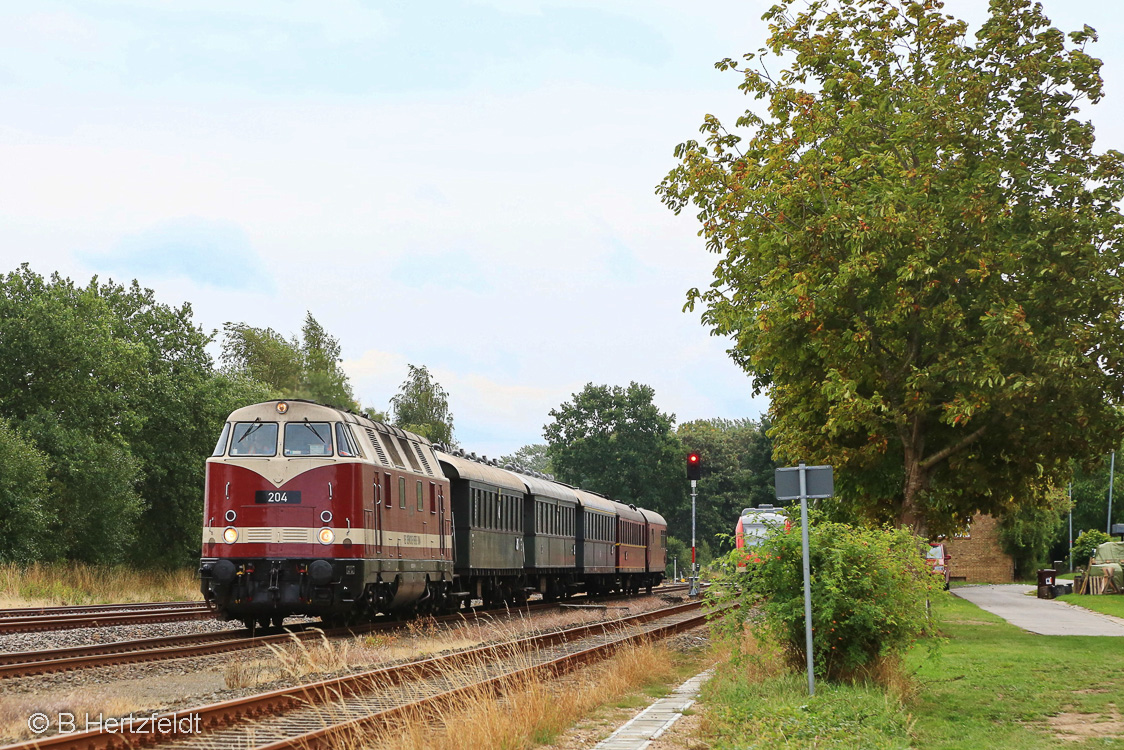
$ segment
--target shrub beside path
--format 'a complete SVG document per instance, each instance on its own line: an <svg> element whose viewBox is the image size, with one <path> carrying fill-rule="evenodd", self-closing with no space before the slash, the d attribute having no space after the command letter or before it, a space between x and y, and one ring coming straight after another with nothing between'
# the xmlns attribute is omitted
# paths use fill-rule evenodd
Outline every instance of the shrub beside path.
<svg viewBox="0 0 1124 750"><path fill-rule="evenodd" d="M1091 611L1056 601L1036 598L1033 594L1035 587L1022 584L959 586L950 592L1002 618L1012 624L1030 632L1045 635L1079 635L1124 637L1124 619Z"/></svg>

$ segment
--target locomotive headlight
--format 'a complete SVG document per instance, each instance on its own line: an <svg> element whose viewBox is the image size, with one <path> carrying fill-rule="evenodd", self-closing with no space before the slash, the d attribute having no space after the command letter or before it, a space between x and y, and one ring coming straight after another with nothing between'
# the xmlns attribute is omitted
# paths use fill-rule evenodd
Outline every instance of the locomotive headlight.
<svg viewBox="0 0 1124 750"><path fill-rule="evenodd" d="M334 540L334 533L332 529L325 527L320 530L318 534L319 543L326 545L331 544Z"/></svg>
<svg viewBox="0 0 1124 750"><path fill-rule="evenodd" d="M236 528L232 527L227 527L223 533L223 538L226 543L231 544L235 543L238 539L238 532Z"/></svg>

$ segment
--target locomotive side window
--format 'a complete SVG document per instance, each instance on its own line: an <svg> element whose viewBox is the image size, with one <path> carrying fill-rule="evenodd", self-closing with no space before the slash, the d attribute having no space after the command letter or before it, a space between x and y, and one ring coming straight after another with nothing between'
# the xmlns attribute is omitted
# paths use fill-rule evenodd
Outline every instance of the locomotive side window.
<svg viewBox="0 0 1124 750"><path fill-rule="evenodd" d="M229 455L234 456L250 456L267 457L276 455L277 449L278 425L274 422L240 422L235 424L233 429Z"/></svg>
<svg viewBox="0 0 1124 750"><path fill-rule="evenodd" d="M342 457L362 457L363 455L348 426L344 422L336 423L336 441L338 454Z"/></svg>
<svg viewBox="0 0 1124 750"><path fill-rule="evenodd" d="M406 479L403 477L399 477L399 508L406 509Z"/></svg>
<svg viewBox="0 0 1124 750"><path fill-rule="evenodd" d="M315 456L332 456L331 428L327 422L305 422L289 422L285 427L285 438L284 455L288 457Z"/></svg>
<svg viewBox="0 0 1124 750"><path fill-rule="evenodd" d="M226 446L231 426L229 422L225 423L220 435L217 443L212 453L212 456L218 456L223 455L226 451Z"/></svg>
<svg viewBox="0 0 1124 750"><path fill-rule="evenodd" d="M421 512L424 511L424 499L423 484L421 480L416 481L416 497L417 511Z"/></svg>

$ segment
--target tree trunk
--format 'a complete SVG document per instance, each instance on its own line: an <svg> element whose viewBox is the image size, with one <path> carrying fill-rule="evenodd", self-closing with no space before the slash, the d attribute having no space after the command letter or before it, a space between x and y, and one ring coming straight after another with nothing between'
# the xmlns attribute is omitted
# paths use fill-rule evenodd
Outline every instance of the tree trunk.
<svg viewBox="0 0 1124 750"><path fill-rule="evenodd" d="M924 513L919 506L920 500L928 480L918 456L907 448L905 464L905 479L903 489L903 499L899 515L899 524L911 530L919 536L926 536L927 520Z"/></svg>
<svg viewBox="0 0 1124 750"><path fill-rule="evenodd" d="M908 528L920 536L926 536L927 519L919 504L928 483L928 467L923 464L924 439L920 417L915 416L908 432L903 430L902 438L903 442L904 468L903 499L899 515L899 525Z"/></svg>

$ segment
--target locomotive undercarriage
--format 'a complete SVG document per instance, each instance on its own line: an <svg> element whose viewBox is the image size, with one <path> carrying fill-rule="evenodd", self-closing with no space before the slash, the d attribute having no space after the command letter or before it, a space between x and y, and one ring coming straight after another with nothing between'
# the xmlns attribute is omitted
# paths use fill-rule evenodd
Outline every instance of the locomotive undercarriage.
<svg viewBox="0 0 1124 750"><path fill-rule="evenodd" d="M224 619L240 619L249 627L281 624L287 615L318 616L331 625L371 619L378 615L407 615L453 611L461 600L453 595L451 563L440 561L411 561L407 563L366 559L315 559L281 558L273 559L203 558L199 571L204 599Z"/></svg>

